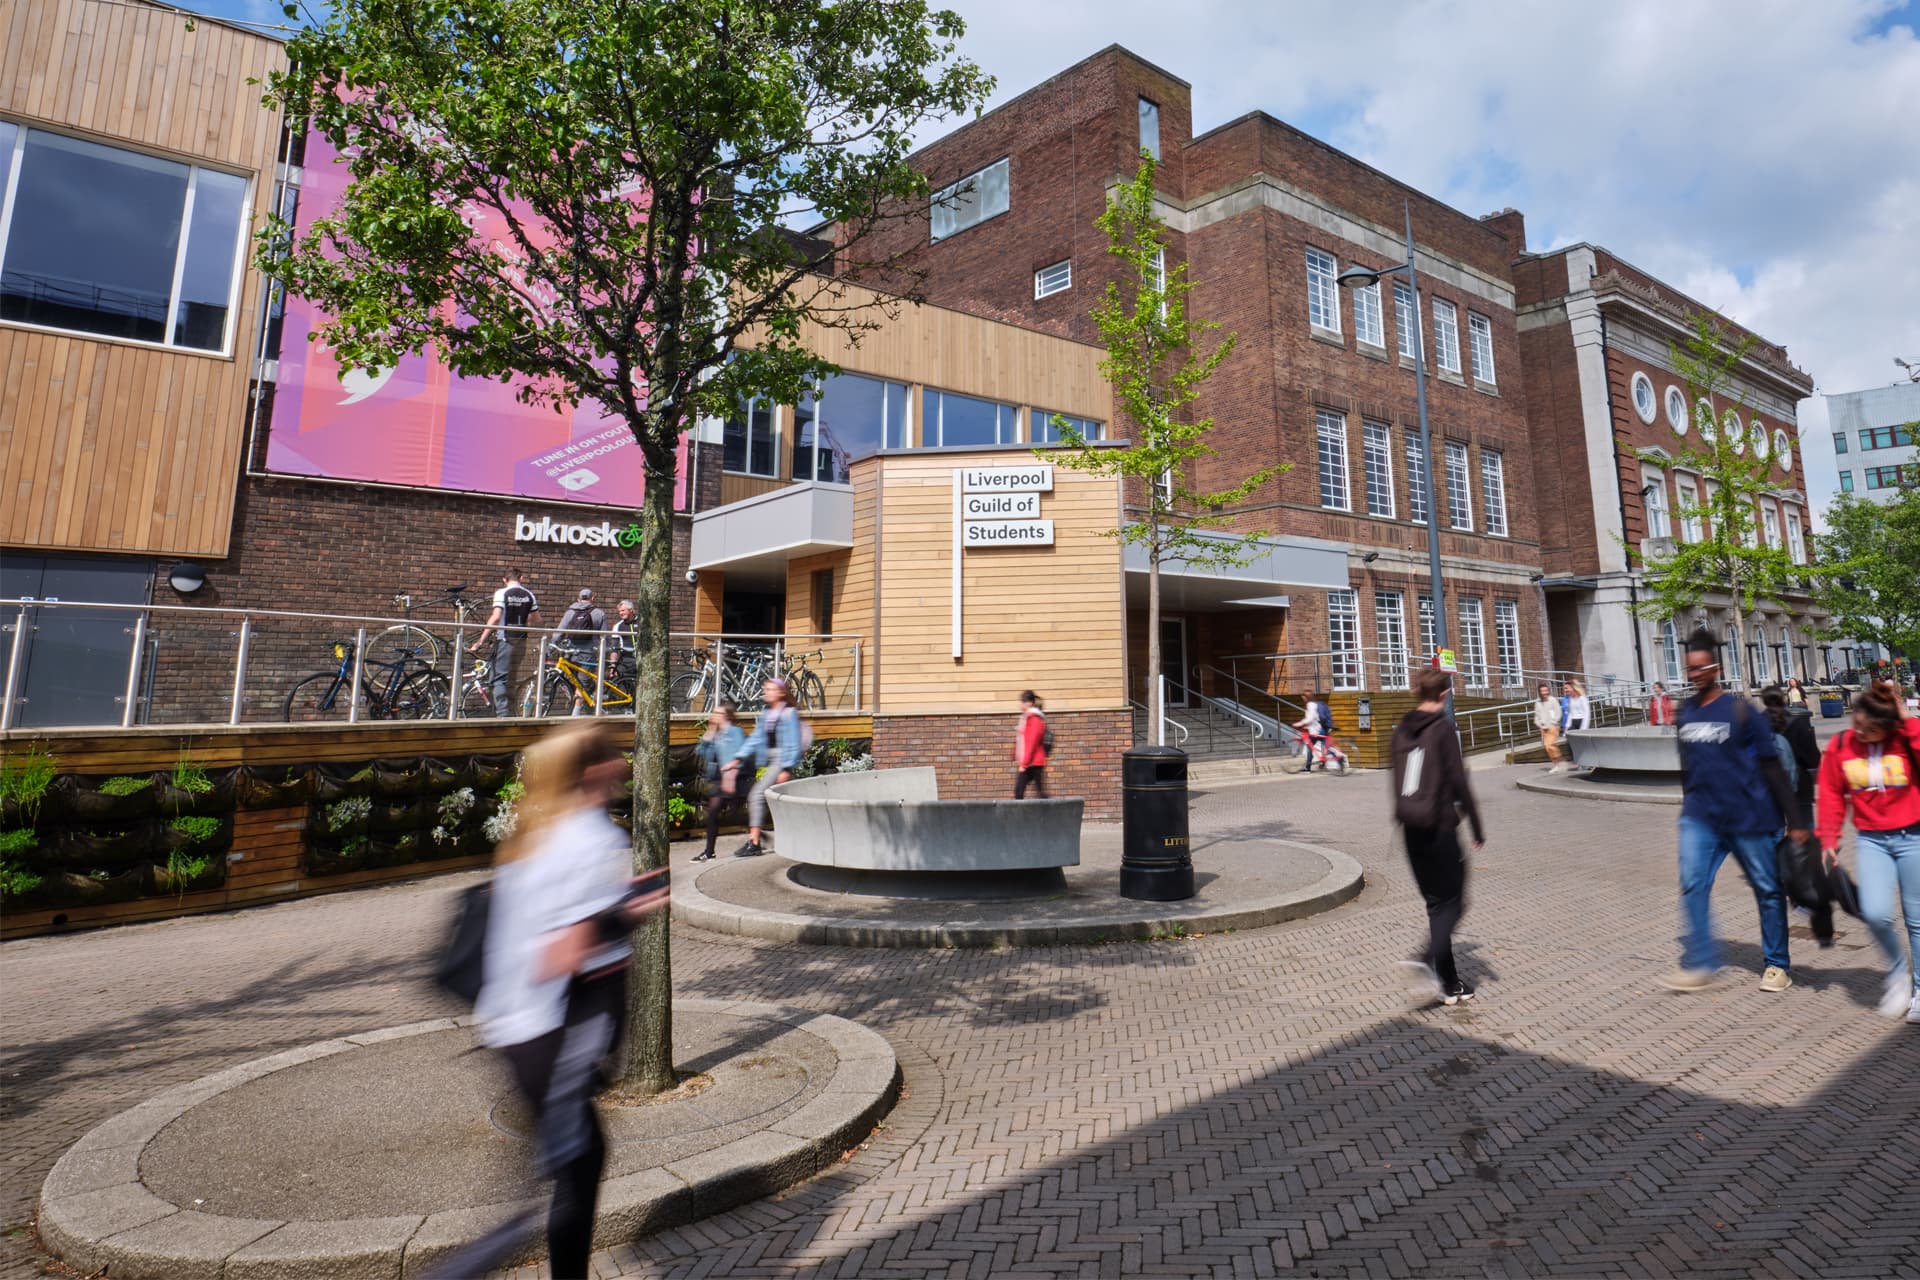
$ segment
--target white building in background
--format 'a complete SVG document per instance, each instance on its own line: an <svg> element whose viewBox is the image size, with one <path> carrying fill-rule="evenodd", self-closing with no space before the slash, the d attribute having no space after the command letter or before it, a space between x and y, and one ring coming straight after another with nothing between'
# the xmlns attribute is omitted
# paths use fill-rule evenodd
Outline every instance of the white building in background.
<svg viewBox="0 0 1920 1280"><path fill-rule="evenodd" d="M1920 487L1920 449L1915 446L1920 433L1920 383L1910 382L1826 397L1838 478L1838 491L1877 501L1888 502L1901 487Z"/></svg>

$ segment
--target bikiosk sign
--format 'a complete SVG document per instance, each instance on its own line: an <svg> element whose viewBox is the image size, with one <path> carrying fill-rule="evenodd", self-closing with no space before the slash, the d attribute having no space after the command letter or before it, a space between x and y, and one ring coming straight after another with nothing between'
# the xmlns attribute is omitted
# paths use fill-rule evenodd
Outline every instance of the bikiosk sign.
<svg viewBox="0 0 1920 1280"><path fill-rule="evenodd" d="M1017 467L963 468L959 470L961 541L966 548L1054 545L1053 521L1039 518L1041 493L1053 490L1052 466L1038 465Z"/></svg>

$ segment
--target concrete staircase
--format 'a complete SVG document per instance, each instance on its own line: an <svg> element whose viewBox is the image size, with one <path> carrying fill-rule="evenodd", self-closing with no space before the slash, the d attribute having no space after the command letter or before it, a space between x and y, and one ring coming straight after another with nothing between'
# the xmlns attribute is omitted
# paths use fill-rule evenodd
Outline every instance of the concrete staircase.
<svg viewBox="0 0 1920 1280"><path fill-rule="evenodd" d="M1201 704L1189 707L1169 707L1166 714L1169 722L1168 745L1182 747L1188 754L1190 780L1197 781L1295 770L1300 766L1287 741L1276 742L1270 737L1251 740L1247 722ZM1147 742L1147 712L1137 708L1132 712L1135 743ZM1183 742L1171 725L1184 725L1188 733Z"/></svg>

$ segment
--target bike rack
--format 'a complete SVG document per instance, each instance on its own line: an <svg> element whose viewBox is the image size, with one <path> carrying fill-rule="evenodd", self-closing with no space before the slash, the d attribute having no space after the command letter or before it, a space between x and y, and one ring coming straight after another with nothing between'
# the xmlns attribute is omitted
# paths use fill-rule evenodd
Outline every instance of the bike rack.
<svg viewBox="0 0 1920 1280"><path fill-rule="evenodd" d="M136 709L139 687L139 676L142 654L145 647L146 615L142 613L136 616L132 630L133 639L130 657L128 675L123 699L122 728L131 728L136 718Z"/></svg>
<svg viewBox="0 0 1920 1280"><path fill-rule="evenodd" d="M446 717L450 722L458 717L462 694L460 688L462 658L464 654L464 624L456 625L452 654L449 706Z"/></svg>
<svg viewBox="0 0 1920 1280"><path fill-rule="evenodd" d="M245 678L249 655L252 630L251 618L243 615L239 634L228 724L236 727L241 723L244 700ZM132 687L130 683L128 699L128 715L131 715L133 699ZM136 631L135 646L136 654L140 646L139 635ZM144 622L144 614L139 621Z"/></svg>
<svg viewBox="0 0 1920 1280"><path fill-rule="evenodd" d="M608 632L603 631L599 633L593 717L597 719L603 717L605 708L606 680L607 671L606 666ZM638 681L636 668L636 686Z"/></svg>
<svg viewBox="0 0 1920 1280"><path fill-rule="evenodd" d="M363 626L357 629L348 715L348 723L358 723L359 696L363 675L363 668L366 634L366 628Z"/></svg>

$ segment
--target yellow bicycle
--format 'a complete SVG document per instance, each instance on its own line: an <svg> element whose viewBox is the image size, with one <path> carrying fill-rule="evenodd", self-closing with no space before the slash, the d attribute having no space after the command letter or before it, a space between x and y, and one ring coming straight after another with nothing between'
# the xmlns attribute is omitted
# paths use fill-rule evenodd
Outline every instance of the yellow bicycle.
<svg viewBox="0 0 1920 1280"><path fill-rule="evenodd" d="M623 685L615 675L617 656L612 650L608 655L609 670L604 677L595 668L593 655L588 655L585 663L576 660L575 654L564 646L550 648L547 668L523 683L516 701L520 715L540 717L569 714L577 703L590 713L603 701L605 710L612 713L631 713L635 707L632 687Z"/></svg>

